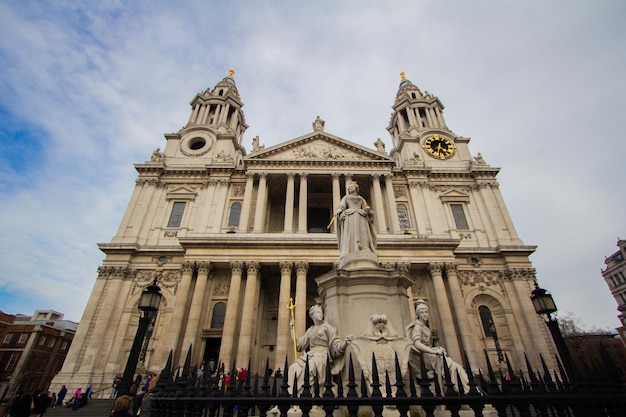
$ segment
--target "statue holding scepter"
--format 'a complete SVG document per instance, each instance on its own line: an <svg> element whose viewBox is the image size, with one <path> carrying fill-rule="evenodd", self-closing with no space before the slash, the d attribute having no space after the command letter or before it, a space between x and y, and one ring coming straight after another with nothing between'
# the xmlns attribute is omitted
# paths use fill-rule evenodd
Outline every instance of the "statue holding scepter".
<svg viewBox="0 0 626 417"><path fill-rule="evenodd" d="M377 259L376 250L376 236L373 225L374 218L373 212L367 202L359 193L359 188L357 183L353 182L347 186L347 194L342 198L338 207L335 212L337 223L337 232L339 251L339 262L340 268L351 260L366 259Z"/></svg>

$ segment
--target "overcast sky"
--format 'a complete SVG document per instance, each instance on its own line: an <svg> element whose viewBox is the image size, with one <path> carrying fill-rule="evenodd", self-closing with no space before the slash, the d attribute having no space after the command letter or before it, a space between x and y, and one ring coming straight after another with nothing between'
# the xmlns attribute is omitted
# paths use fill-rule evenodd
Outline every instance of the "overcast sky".
<svg viewBox="0 0 626 417"><path fill-rule="evenodd" d="M267 147L310 132L317 114L326 121L325 131L372 148L378 136L392 149L387 127L402 70L416 86L441 98L448 126L458 135L472 138L469 146L473 154L481 153L488 164L502 168L497 180L523 243L539 247L531 257L541 286L553 293L560 313L570 312L581 318L586 327L618 328L617 306L601 276L605 256L615 253L617 237L626 238L626 194L624 188L626 113L626 2L622 1L311 1L208 1L187 2L157 1L1 1L0 6L0 301L0 310L31 315L35 309L52 309L65 313L67 319L79 321L104 257L95 244L108 242L115 234L138 176L132 164L147 161L155 148L165 146L163 134L178 131L187 121L193 96L220 81L232 66L249 127L243 140L248 151L254 135Z"/></svg>

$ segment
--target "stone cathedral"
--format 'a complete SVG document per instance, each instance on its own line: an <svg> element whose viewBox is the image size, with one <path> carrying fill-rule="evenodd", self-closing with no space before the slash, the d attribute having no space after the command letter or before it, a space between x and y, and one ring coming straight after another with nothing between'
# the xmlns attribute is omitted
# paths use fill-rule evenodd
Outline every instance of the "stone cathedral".
<svg viewBox="0 0 626 417"><path fill-rule="evenodd" d="M295 359L291 329L292 315L298 337L311 325L307 310L316 303L326 307L331 293L324 277L332 273L336 282L350 277L340 266L336 226L331 220L350 183L356 185L371 207L377 252L376 267L362 276L358 288L352 290L350 302L342 301L341 284L332 288L333 317L326 316L343 337L349 331L341 326L348 322L353 333L366 326L369 306L383 299L383 309L401 308L410 315L393 324L400 333L415 316L414 303L424 299L430 306L434 342L459 361L466 355L473 370L486 369L486 354L494 364L508 356L514 369L525 368L524 353L538 366L538 352L556 369L556 352L543 320L535 313L530 298L536 278L529 257L537 247L524 244L518 236L496 181L499 170L469 151L469 138L455 135L446 124L441 101L402 76L388 127L390 147L378 138L370 147L327 133L324 120L312 117L312 127L302 126L306 134L271 147L264 147L256 136L247 150L244 144L245 121L242 101L231 70L230 76L192 98L189 120L177 133L165 134L165 144L144 163L136 164L136 186L117 232L109 243L98 244L105 256L67 359L52 385L109 387L114 376L123 371L139 322L138 299L142 290L156 280L164 296L141 350L140 368L158 374L172 350L175 364L182 364L191 345L193 363L220 361L227 369L249 366L252 373L262 370L267 359L274 370ZM396 277L394 302L384 306L388 277ZM295 309L286 308L295 299Z"/></svg>

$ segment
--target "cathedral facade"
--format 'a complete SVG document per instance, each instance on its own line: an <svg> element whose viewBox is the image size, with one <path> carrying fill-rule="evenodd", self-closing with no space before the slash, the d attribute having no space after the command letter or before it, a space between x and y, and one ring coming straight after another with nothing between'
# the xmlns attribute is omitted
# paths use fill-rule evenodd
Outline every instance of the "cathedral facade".
<svg viewBox="0 0 626 417"><path fill-rule="evenodd" d="M178 133L166 134L163 150L155 150L149 161L134 165L138 173L136 186L115 237L98 247L106 254L68 356L51 389L61 385L105 387L123 370L138 326L137 302L142 290L156 279L164 296L141 352L141 367L150 372L160 372L171 350L176 364L182 364L191 345L193 363L220 361L228 369L250 366L252 373L262 370L267 359L274 370L294 359L292 323L299 337L309 325L307 310L316 303L324 305L324 295L315 279L339 268L336 226L331 220L349 184L355 183L372 210L379 266L383 271L400 271L410 277L403 300L412 307L419 298L430 305L434 341L459 361L465 352L473 370L486 369L486 354L494 364L508 357L515 369L525 368L524 353L538 364L538 351L554 369L556 352L544 322L534 311L530 298L536 278L529 256L536 248L524 244L518 236L495 179L500 169L488 165L480 154L472 156L468 138L455 135L446 125L441 101L402 77L396 96L388 129L391 147L378 138L371 148L325 132L324 121L318 117L307 134L270 147L262 146L258 137L252 139L249 152L243 142L246 125L240 97L232 73L214 87L196 95L191 102L191 113L187 123ZM408 323L393 323L399 331Z"/></svg>

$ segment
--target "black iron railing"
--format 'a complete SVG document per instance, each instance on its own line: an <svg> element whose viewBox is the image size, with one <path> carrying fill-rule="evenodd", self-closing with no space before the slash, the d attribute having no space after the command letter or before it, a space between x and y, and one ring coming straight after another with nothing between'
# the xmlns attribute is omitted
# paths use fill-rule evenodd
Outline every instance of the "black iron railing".
<svg viewBox="0 0 626 417"><path fill-rule="evenodd" d="M182 371L173 375L171 369L171 354L151 397L150 406L151 417L234 417L275 415L285 417L291 408L298 407L304 417L308 417L314 408L330 417L336 409L343 409L346 416L355 417L369 414L374 417L380 417L385 407L396 409L401 417L410 416L433 417L436 409L447 409L452 417L459 416L461 410L472 411L476 417L481 417L486 413L499 416L580 417L606 416L615 417L626 416L626 393L620 377L614 370L599 366L595 370L595 380L571 382L561 366L552 375L541 355L541 371L534 370L526 358L527 372L514 372L507 357L507 369L495 373L487 357L488 375L484 376L480 370L476 375L468 367L469 389L464 393L454 388L462 386L457 374L455 385L448 369L444 365L443 387L437 377L429 379L413 376L410 371L406 383L400 378L390 382L389 374L379 377L375 358L372 356L371 379L369 384L362 371L359 384L357 381L351 355L349 359L347 384L343 382L340 375L333 380L328 365L323 385L309 383L308 363L304 370L304 384L291 390L287 372L284 378L272 376L267 364L263 375L252 375L244 381L237 381L234 376L227 387L219 383L219 371L211 375L205 374L201 379L190 365L191 350ZM400 366L396 357L396 375L401 375ZM421 375L428 375L422 361Z"/></svg>

